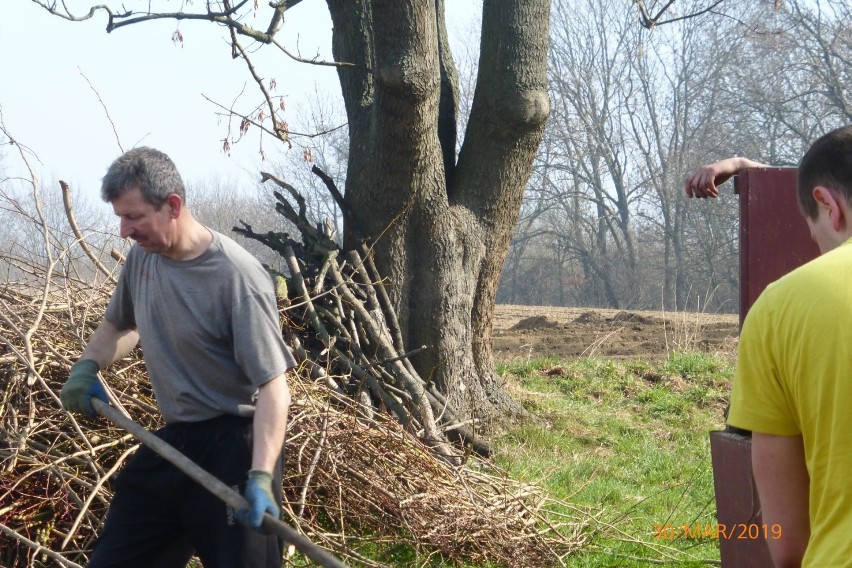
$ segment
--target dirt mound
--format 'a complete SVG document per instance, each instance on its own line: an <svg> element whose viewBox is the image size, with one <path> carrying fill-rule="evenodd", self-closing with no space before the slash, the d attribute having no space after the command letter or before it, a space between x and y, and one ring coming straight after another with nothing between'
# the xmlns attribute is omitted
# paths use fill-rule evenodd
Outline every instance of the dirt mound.
<svg viewBox="0 0 852 568"><path fill-rule="evenodd" d="M560 327L560 324L556 321L551 320L546 316L541 315L524 318L514 325L511 329L516 331L521 330L546 329L552 329Z"/></svg>
<svg viewBox="0 0 852 568"><path fill-rule="evenodd" d="M677 351L701 351L735 356L739 327L738 316L734 314L722 314L659 312L537 306L497 305L495 310L493 348L497 361L507 361L519 358L556 357L567 359L591 356L618 359L660 360Z"/></svg>
<svg viewBox="0 0 852 568"><path fill-rule="evenodd" d="M635 312L623 311L619 311L609 319L609 321L638 324L651 324L655 322L654 318L642 315Z"/></svg>
<svg viewBox="0 0 852 568"><path fill-rule="evenodd" d="M597 324L605 320L606 318L601 312L593 311L585 311L577 317L574 321L575 323L584 324Z"/></svg>

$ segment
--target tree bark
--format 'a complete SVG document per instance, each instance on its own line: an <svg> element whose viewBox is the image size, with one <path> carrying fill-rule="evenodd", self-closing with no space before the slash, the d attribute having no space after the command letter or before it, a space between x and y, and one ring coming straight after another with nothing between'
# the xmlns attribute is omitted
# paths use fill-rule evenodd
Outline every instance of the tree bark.
<svg viewBox="0 0 852 568"><path fill-rule="evenodd" d="M391 283L389 294L398 311L403 336L408 346L429 348L412 359L415 368L466 417L488 418L515 408L496 377L491 341L494 305L499 278L532 164L549 111L546 80L549 10L548 0L485 1L484 5L480 69L463 147L455 160L458 78L447 44L442 2L408 2L397 0L348 1L328 0L334 24L335 58L360 65L359 70L339 70L350 126L350 149L346 197L356 214L363 236L350 226L345 226L344 248L355 248L357 239L364 236L374 248L378 269Z"/></svg>

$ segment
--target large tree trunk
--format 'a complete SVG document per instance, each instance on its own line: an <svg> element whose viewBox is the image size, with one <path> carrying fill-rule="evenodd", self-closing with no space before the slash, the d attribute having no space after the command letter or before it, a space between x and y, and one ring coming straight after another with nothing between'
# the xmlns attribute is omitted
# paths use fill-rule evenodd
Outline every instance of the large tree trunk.
<svg viewBox="0 0 852 568"><path fill-rule="evenodd" d="M349 120L350 146L346 199L355 214L345 227L344 248L354 248L361 237L373 245L380 272L390 280L389 295L399 311L404 339L409 347L429 346L412 360L418 372L436 386L463 415L485 418L514 408L496 376L491 344L494 307L498 282L532 163L549 111L546 81L549 0L485 0L479 73L471 114L461 152L455 160L455 131L458 88L455 69L447 45L442 1L370 0L328 0L334 26L335 59L357 63L361 69L339 71Z"/></svg>

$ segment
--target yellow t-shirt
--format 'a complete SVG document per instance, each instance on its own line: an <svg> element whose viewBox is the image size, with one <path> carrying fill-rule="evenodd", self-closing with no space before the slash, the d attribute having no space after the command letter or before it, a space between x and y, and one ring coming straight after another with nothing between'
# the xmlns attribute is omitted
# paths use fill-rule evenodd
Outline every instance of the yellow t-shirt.
<svg viewBox="0 0 852 568"><path fill-rule="evenodd" d="M809 507L811 535L802 566L852 566L852 244L851 240L788 274L766 288L748 313L742 331L728 423L739 428L775 435L802 435L808 472L810 476Z"/></svg>

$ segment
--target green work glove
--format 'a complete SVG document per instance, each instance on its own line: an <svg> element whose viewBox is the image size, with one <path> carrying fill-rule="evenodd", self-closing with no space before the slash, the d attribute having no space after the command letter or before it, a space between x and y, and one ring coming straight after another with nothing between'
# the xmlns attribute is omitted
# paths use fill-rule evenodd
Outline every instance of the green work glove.
<svg viewBox="0 0 852 568"><path fill-rule="evenodd" d="M248 475L248 481L243 495L249 503L250 508L241 508L236 512L237 519L242 523L252 528L260 529L265 512L276 518L279 518L280 511L272 492L272 475L268 472L260 470L249 470Z"/></svg>
<svg viewBox="0 0 852 568"><path fill-rule="evenodd" d="M69 412L82 413L92 418L97 416L90 403L93 396L108 404L108 399L105 391L97 376L99 369L98 363L91 359L81 359L72 366L69 379L61 389L60 396L63 408Z"/></svg>

